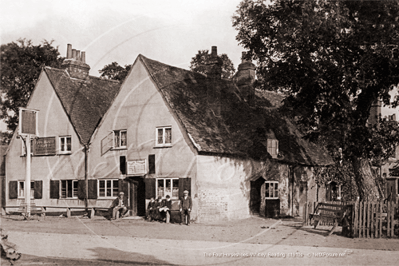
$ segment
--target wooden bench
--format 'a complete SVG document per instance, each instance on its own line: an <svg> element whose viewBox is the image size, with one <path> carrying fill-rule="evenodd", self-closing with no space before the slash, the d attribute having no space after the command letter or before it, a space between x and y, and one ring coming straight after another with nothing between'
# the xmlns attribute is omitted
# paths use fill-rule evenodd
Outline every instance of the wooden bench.
<svg viewBox="0 0 399 266"><path fill-rule="evenodd" d="M66 217L69 218L72 216L72 210L84 210L88 209L89 213L88 213L90 220L93 216L94 217L96 211L102 210L109 211L109 208L105 207L86 207L88 208L81 206L83 207L77 206L46 206L43 208L48 209L46 208L62 209L66 209Z"/></svg>
<svg viewBox="0 0 399 266"><path fill-rule="evenodd" d="M30 218L26 215L27 213L27 207L28 207L27 203L23 202L20 202L22 203L18 206L5 206L2 208L6 209L4 210L13 208L14 209L18 208L17 209L16 211L12 211L12 213L18 213L24 216L25 219L29 219ZM44 220L45 214L45 208L40 206L36 206L36 204L35 202L31 202L30 205L30 214L36 214L43 218ZM9 214L7 211L6 214Z"/></svg>
<svg viewBox="0 0 399 266"><path fill-rule="evenodd" d="M333 223L333 227L329 232L328 236L330 236L336 228L340 222L341 224L347 214L346 207L345 205L337 205L329 203L318 203L318 204L313 214L309 214L309 218L314 220L314 229L318 226L320 221L324 221L331 222Z"/></svg>

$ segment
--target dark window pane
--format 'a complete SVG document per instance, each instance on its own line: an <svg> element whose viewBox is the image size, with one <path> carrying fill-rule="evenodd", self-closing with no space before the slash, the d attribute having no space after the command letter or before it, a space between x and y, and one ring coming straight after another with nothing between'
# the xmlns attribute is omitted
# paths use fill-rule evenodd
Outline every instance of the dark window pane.
<svg viewBox="0 0 399 266"><path fill-rule="evenodd" d="M67 151L71 151L71 137L67 137Z"/></svg>
<svg viewBox="0 0 399 266"><path fill-rule="evenodd" d="M111 185L111 181L109 180L107 180L107 186L106 184L107 193L107 197L110 197L111 195L111 190L112 192L111 188L112 189Z"/></svg>
<svg viewBox="0 0 399 266"><path fill-rule="evenodd" d="M113 180L113 195L111 196L118 196L119 184L118 180Z"/></svg>
<svg viewBox="0 0 399 266"><path fill-rule="evenodd" d="M121 146L126 146L127 141L126 140L126 135L127 137L126 131L121 131L121 137L120 135L121 142Z"/></svg>
<svg viewBox="0 0 399 266"><path fill-rule="evenodd" d="M165 144L170 144L172 143L171 128L165 128Z"/></svg>
<svg viewBox="0 0 399 266"><path fill-rule="evenodd" d="M100 180L99 183L99 196L101 197L105 197L105 182L104 180Z"/></svg>
<svg viewBox="0 0 399 266"><path fill-rule="evenodd" d="M68 180L67 183L68 196L66 197L71 198L72 196L73 187L72 184L72 180Z"/></svg>
<svg viewBox="0 0 399 266"><path fill-rule="evenodd" d="M163 144L163 130L164 129L161 128L157 129L158 135L157 143L159 144Z"/></svg>
<svg viewBox="0 0 399 266"><path fill-rule="evenodd" d="M61 183L61 198L66 198L67 196L67 184L66 180L62 180Z"/></svg>

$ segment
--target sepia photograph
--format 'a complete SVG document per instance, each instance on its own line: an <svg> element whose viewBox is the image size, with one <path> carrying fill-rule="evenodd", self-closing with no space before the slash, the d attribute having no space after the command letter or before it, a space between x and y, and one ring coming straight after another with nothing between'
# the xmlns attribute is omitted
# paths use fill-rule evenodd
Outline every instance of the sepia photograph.
<svg viewBox="0 0 399 266"><path fill-rule="evenodd" d="M40 0L0 0L1 81L0 92L0 265L182 265L187 266L234 265L398 265L399 256L399 0L109 0L62 1Z"/></svg>

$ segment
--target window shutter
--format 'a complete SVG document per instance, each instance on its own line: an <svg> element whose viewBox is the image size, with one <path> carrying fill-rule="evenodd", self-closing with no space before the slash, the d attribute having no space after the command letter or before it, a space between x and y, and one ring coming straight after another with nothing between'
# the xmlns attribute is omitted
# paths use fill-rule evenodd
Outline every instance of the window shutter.
<svg viewBox="0 0 399 266"><path fill-rule="evenodd" d="M36 180L38 181L34 181L34 198L37 199L42 199L42 185L43 181L41 180Z"/></svg>
<svg viewBox="0 0 399 266"><path fill-rule="evenodd" d="M78 180L78 197L80 200L84 200L85 198L85 180Z"/></svg>
<svg viewBox="0 0 399 266"><path fill-rule="evenodd" d="M183 193L185 189L189 191L189 195L191 198L191 178L179 178L179 197L183 197L184 195Z"/></svg>
<svg viewBox="0 0 399 266"><path fill-rule="evenodd" d="M88 199L97 199L97 180L88 180Z"/></svg>
<svg viewBox="0 0 399 266"><path fill-rule="evenodd" d="M126 156L120 156L120 170L121 174L126 174Z"/></svg>
<svg viewBox="0 0 399 266"><path fill-rule="evenodd" d="M17 181L10 181L9 184L9 199L17 199L18 197L18 185Z"/></svg>
<svg viewBox="0 0 399 266"><path fill-rule="evenodd" d="M118 188L118 192L123 192L124 194L124 201L126 206L129 206L128 198L129 192L129 182L121 179L119 179Z"/></svg>
<svg viewBox="0 0 399 266"><path fill-rule="evenodd" d="M149 174L154 174L156 173L155 162L155 155L150 155L148 156L149 168Z"/></svg>
<svg viewBox="0 0 399 266"><path fill-rule="evenodd" d="M147 199L151 199L151 197L155 198L156 193L155 189L155 185L156 179L154 178L146 178L144 179L145 185L145 198Z"/></svg>
<svg viewBox="0 0 399 266"><path fill-rule="evenodd" d="M50 180L50 198L53 199L59 199L59 180Z"/></svg>

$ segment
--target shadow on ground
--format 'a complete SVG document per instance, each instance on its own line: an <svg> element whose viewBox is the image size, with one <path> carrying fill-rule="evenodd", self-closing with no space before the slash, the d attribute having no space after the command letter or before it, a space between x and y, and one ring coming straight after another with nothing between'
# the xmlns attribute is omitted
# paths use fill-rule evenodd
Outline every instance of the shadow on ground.
<svg viewBox="0 0 399 266"><path fill-rule="evenodd" d="M151 255L146 255L138 253L125 252L117 249L111 248L96 248L92 249L88 249L94 252L97 259L88 260L86 259L76 259L56 257L42 257L30 255L22 254L22 257L17 261L13 265L73 265L85 265L89 266L100 265L104 266L107 265L175 265L165 261L160 260L155 257ZM1 266L12 265L7 259L4 259L2 256L0 263Z"/></svg>

